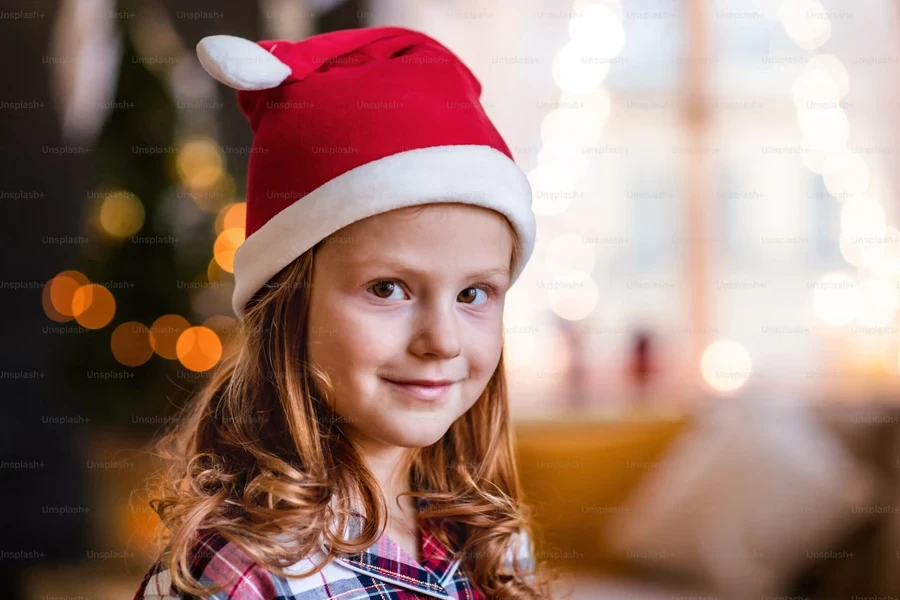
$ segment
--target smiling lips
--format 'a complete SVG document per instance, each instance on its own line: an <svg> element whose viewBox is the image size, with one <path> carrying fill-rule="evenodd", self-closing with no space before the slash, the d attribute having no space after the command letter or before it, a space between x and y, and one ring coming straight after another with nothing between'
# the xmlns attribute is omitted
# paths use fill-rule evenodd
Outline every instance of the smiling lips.
<svg viewBox="0 0 900 600"><path fill-rule="evenodd" d="M384 379L391 385L401 391L418 399L428 401L436 401L442 399L447 393L455 382L450 380L396 380Z"/></svg>

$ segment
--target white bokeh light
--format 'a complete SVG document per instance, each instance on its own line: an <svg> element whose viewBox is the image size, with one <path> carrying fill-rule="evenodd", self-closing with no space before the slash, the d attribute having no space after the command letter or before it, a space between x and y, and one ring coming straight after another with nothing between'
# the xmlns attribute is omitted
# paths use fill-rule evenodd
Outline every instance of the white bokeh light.
<svg viewBox="0 0 900 600"><path fill-rule="evenodd" d="M590 46L584 46L570 40L557 54L553 59L551 69L553 79L556 84L563 92L572 93L585 93L597 91L611 69L609 60L594 54Z"/></svg>
<svg viewBox="0 0 900 600"><path fill-rule="evenodd" d="M816 0L784 0L781 5L779 13L783 26L791 40L800 47L809 50L816 49L827 41L831 35L831 23L826 10L822 4Z"/></svg>
<svg viewBox="0 0 900 600"><path fill-rule="evenodd" d="M798 109L797 114L798 124L804 136L804 142L807 147L814 149L838 150L845 147L849 138L849 120L845 112L840 106L830 108L810 109Z"/></svg>
<svg viewBox="0 0 900 600"><path fill-rule="evenodd" d="M864 269L872 269L884 260L884 246L879 243L873 243L872 238L865 237L841 235L839 238L839 249L842 256L849 264Z"/></svg>
<svg viewBox="0 0 900 600"><path fill-rule="evenodd" d="M577 193L575 189L575 182L570 171L548 167L539 167L529 172L527 176L532 188L532 211L538 215L558 215L568 209Z"/></svg>
<svg viewBox="0 0 900 600"><path fill-rule="evenodd" d="M814 69L804 68L795 78L791 88L793 103L799 108L805 107L811 102L817 102L821 103L828 102L839 103L841 96L839 85L829 73L822 69Z"/></svg>
<svg viewBox="0 0 900 600"><path fill-rule="evenodd" d="M831 149L819 148L812 148L805 136L801 139L800 146L805 149L801 153L801 159L805 167L810 171L817 174L822 174L823 163L829 154L842 148Z"/></svg>
<svg viewBox="0 0 900 600"><path fill-rule="evenodd" d="M584 93L574 93L562 92L560 98L560 106L567 107L575 106L591 113L593 118L602 127L608 122L610 117L612 104L611 98L608 89L604 86L602 86L592 92Z"/></svg>
<svg viewBox="0 0 900 600"><path fill-rule="evenodd" d="M620 21L623 19L623 9L621 0L574 0L572 4L572 10L576 12L583 12L586 7L592 5L603 5L613 12Z"/></svg>
<svg viewBox="0 0 900 600"><path fill-rule="evenodd" d="M839 151L828 154L822 165L822 173L825 186L834 197L842 201L846 201L867 191L870 179L869 169L864 159L857 154L847 151Z"/></svg>
<svg viewBox="0 0 900 600"><path fill-rule="evenodd" d="M868 307L878 309L885 309L892 312L896 310L898 306L898 295L896 282L888 278L874 276L865 280L860 283L860 290L864 307Z"/></svg>
<svg viewBox="0 0 900 600"><path fill-rule="evenodd" d="M835 56L831 54L818 54L811 58L804 68L805 71L814 70L818 70L823 71L829 75L836 84L839 91L839 96L842 98L849 93L850 85L850 79L849 74L844 64Z"/></svg>
<svg viewBox="0 0 900 600"><path fill-rule="evenodd" d="M565 233L552 238L547 245L545 261L548 272L554 273L572 269L589 274L593 271L596 261L596 253L590 245L583 242L583 236L573 233Z"/></svg>
<svg viewBox="0 0 900 600"><path fill-rule="evenodd" d="M504 338L504 359L509 368L521 368L532 364L535 354L537 325L535 325L537 313L546 309L546 304L542 294L535 293L531 275L535 266L530 264L517 283L507 293L505 298L503 316ZM533 257L540 257L542 253L536 246Z"/></svg>
<svg viewBox="0 0 900 600"><path fill-rule="evenodd" d="M593 144L601 134L604 123L602 114L597 112L579 109L557 108L547 113L542 119L540 128L542 142L546 144L576 147Z"/></svg>
<svg viewBox="0 0 900 600"><path fill-rule="evenodd" d="M518 369L527 367L534 364L537 343L534 335L528 335L521 333L517 333L516 327L509 327L509 332L505 334L504 345L504 364L511 369Z"/></svg>
<svg viewBox="0 0 900 600"><path fill-rule="evenodd" d="M881 204L870 196L864 196L846 203L842 207L840 220L841 224L841 235L851 237L872 237L884 235L886 220L885 212Z"/></svg>
<svg viewBox="0 0 900 600"><path fill-rule="evenodd" d="M548 303L551 311L561 318L571 321L575 321L583 319L590 315L597 306L599 294L597 285L589 275L581 271L573 270L569 270L551 274L551 278L544 281L543 285L547 290Z"/></svg>
<svg viewBox="0 0 900 600"><path fill-rule="evenodd" d="M862 299L858 283L852 276L846 273L829 273L820 278L815 284L813 294L813 310L815 315L827 323L834 325L845 325L853 321L859 314L862 304Z"/></svg>
<svg viewBox="0 0 900 600"><path fill-rule="evenodd" d="M740 388L747 382L751 375L752 369L752 362L749 352L738 342L727 340L720 340L710 344L703 353L701 359L701 373L704 380L714 390L722 392L731 392Z"/></svg>
<svg viewBox="0 0 900 600"><path fill-rule="evenodd" d="M610 7L600 4L586 4L578 15L573 17L569 24L569 35L572 40L584 48L590 48L593 56L611 58L616 56L622 51L625 41L625 34L620 18Z"/></svg>
<svg viewBox="0 0 900 600"><path fill-rule="evenodd" d="M542 146L538 154L538 167L554 169L555 171L568 173L565 178L572 181L579 181L588 170L590 161L585 153L577 146L556 144Z"/></svg>

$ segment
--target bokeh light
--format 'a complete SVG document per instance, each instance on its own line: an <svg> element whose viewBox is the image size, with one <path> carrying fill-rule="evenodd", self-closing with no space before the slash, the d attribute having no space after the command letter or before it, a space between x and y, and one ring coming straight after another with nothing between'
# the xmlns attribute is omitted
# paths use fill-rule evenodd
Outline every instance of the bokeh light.
<svg viewBox="0 0 900 600"><path fill-rule="evenodd" d="M185 368L197 372L207 371L215 366L222 356L222 344L215 332L205 326L196 326L185 329L178 338L176 346L177 358Z"/></svg>
<svg viewBox="0 0 900 600"><path fill-rule="evenodd" d="M791 91L793 100L798 110L806 108L812 103L839 103L841 96L839 85L829 73L821 69L807 69L801 71L794 80Z"/></svg>
<svg viewBox="0 0 900 600"><path fill-rule="evenodd" d="M222 345L222 359L227 358L240 351L241 345L241 338L238 320L225 315L215 315L204 321L203 326L213 331L218 337Z"/></svg>
<svg viewBox="0 0 900 600"><path fill-rule="evenodd" d="M213 184L209 186L200 188L192 188L185 184L181 186L179 193L191 199L198 207L207 212L212 213L217 213L227 206L234 203L236 193L237 185L233 176L225 170L219 179Z"/></svg>
<svg viewBox="0 0 900 600"><path fill-rule="evenodd" d="M545 264L549 272L559 272L569 269L580 271L589 274L593 271L596 263L596 253L591 245L584 243L583 236L573 233L565 233L553 237L547 244L545 256Z"/></svg>
<svg viewBox="0 0 900 600"><path fill-rule="evenodd" d="M811 71L816 70L825 72L835 83L838 89L840 98L846 96L850 89L850 78L847 69L841 60L831 54L818 54L810 59L804 67L804 71Z"/></svg>
<svg viewBox="0 0 900 600"><path fill-rule="evenodd" d="M206 138L198 138L186 142L179 150L176 160L176 166L179 177L188 188L208 188L217 183L224 173L224 160L219 146L214 140Z"/></svg>
<svg viewBox="0 0 900 600"><path fill-rule="evenodd" d="M596 91L608 74L610 69L610 60L606 57L596 55L593 47L589 45L583 45L570 40L554 57L551 68L552 78L561 91L569 93L584 93Z"/></svg>
<svg viewBox="0 0 900 600"><path fill-rule="evenodd" d="M90 329L98 329L107 325L114 318L116 305L113 295L107 288L98 284L88 284L78 288L73 296L72 303L72 310L76 320L81 326Z"/></svg>
<svg viewBox="0 0 900 600"><path fill-rule="evenodd" d="M54 280L52 279L46 282L42 290L42 304L45 315L52 320L58 322L66 322L70 321L75 317L65 315L56 310L51 299L51 293L52 285Z"/></svg>
<svg viewBox="0 0 900 600"><path fill-rule="evenodd" d="M111 336L110 345L114 358L121 364L131 367L137 367L148 361L153 356L153 349L150 343L150 335L149 328L144 324L134 321L127 321L116 327Z"/></svg>
<svg viewBox="0 0 900 600"><path fill-rule="evenodd" d="M886 224L886 217L884 209L880 202L870 196L867 196L844 204L841 213L841 232L846 235L859 236L879 236L883 234Z"/></svg>
<svg viewBox="0 0 900 600"><path fill-rule="evenodd" d="M743 386L750 378L752 370L752 362L749 352L738 342L727 340L720 340L711 344L703 353L701 359L701 373L704 380L710 387L719 392L732 392Z"/></svg>
<svg viewBox="0 0 900 600"><path fill-rule="evenodd" d="M822 4L816 0L783 0L779 13L781 20L788 35L795 44L802 48L810 50L817 48L826 42L831 36L831 23L826 10Z"/></svg>
<svg viewBox="0 0 900 600"><path fill-rule="evenodd" d="M215 233L220 234L227 229L237 228L241 229L245 228L246 218L246 202L232 203L228 204L221 209L218 214L215 223Z"/></svg>
<svg viewBox="0 0 900 600"><path fill-rule="evenodd" d="M532 187L532 211L538 215L557 215L568 209L577 194L571 172L566 170L552 167L538 167L528 173L527 177Z"/></svg>
<svg viewBox="0 0 900 600"><path fill-rule="evenodd" d="M865 327L883 327L893 322L896 313L898 302L897 288L895 282L887 278L871 277L860 283L859 287L860 291L861 309L857 318L856 322Z"/></svg>
<svg viewBox="0 0 900 600"><path fill-rule="evenodd" d="M557 108L546 114L541 123L541 139L544 144L558 145L580 149L582 145L590 145L595 143L601 134L603 123L603 116L601 112L572 108Z"/></svg>
<svg viewBox="0 0 900 600"><path fill-rule="evenodd" d="M853 321L859 314L862 302L859 286L855 278L846 273L839 272L826 274L815 283L813 294L813 308L815 315L827 323L834 325L846 325Z"/></svg>
<svg viewBox="0 0 900 600"><path fill-rule="evenodd" d="M100 204L97 220L102 231L109 236L116 238L126 238L135 234L143 227L145 216L144 206L134 194L125 191L108 194Z"/></svg>
<svg viewBox="0 0 900 600"><path fill-rule="evenodd" d="M803 134L805 146L814 149L839 150L845 147L849 139L849 120L843 109L839 106L798 111L798 124Z"/></svg>
<svg viewBox="0 0 900 600"><path fill-rule="evenodd" d="M190 327L190 323L184 317L174 314L167 314L156 319L150 328L150 344L153 350L161 357L174 361L177 357L176 347L179 336Z"/></svg>
<svg viewBox="0 0 900 600"><path fill-rule="evenodd" d="M42 295L45 313L52 319L59 322L63 322L73 319L75 315L72 304L75 293L81 287L89 283L88 278L80 272L72 270L67 270L56 275L45 287Z"/></svg>
<svg viewBox="0 0 900 600"><path fill-rule="evenodd" d="M566 173L566 179L573 181L579 181L589 169L589 160L585 153L577 146L543 145L538 154L538 167L551 168Z"/></svg>
<svg viewBox="0 0 900 600"><path fill-rule="evenodd" d="M599 291L597 285L589 275L581 271L574 270L558 271L558 276L545 282L549 307L558 317L571 321L581 320L589 316L596 308L599 296Z"/></svg>
<svg viewBox="0 0 900 600"><path fill-rule="evenodd" d="M244 241L245 237L245 230L242 228L230 228L223 231L217 238L214 245L214 256L215 260L222 269L230 273L234 273L234 257L235 253Z"/></svg>
<svg viewBox="0 0 900 600"><path fill-rule="evenodd" d="M583 47L590 48L593 56L612 58L618 55L623 49L625 42L625 33L619 15L609 7L601 4L586 4L578 15L573 17L569 24L569 33L571 40Z"/></svg>

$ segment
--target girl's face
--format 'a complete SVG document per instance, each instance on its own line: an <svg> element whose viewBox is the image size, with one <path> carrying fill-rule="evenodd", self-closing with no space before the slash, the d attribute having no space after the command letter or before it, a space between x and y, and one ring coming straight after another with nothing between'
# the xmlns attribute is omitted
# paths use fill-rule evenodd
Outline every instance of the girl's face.
<svg viewBox="0 0 900 600"><path fill-rule="evenodd" d="M398 209L353 223L325 240L315 258L311 291L308 350L311 362L331 375L335 391L335 409L350 436L369 447L419 448L433 444L477 401L498 365L502 346L502 319L505 295L510 283L510 263L514 238L504 217L491 210L455 203ZM396 383L415 380L450 381L444 388L420 388Z"/></svg>

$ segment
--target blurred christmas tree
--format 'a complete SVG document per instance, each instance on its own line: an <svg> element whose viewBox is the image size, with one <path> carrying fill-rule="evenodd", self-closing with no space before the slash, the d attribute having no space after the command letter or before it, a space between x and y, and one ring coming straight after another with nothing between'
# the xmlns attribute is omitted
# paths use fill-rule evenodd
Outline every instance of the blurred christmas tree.
<svg viewBox="0 0 900 600"><path fill-rule="evenodd" d="M215 22L179 18L182 3L120 0L116 10L127 17L114 19L123 41L113 108L91 150L99 180L84 206L83 225L88 242L83 257L74 257L58 298L50 302L54 285L43 299L49 318L88 328L65 337L64 368L74 410L100 424L138 428L149 434L165 423L192 390L211 375L216 363L237 349L236 326L230 307L233 255L244 239L244 203L235 190L243 189L252 134L237 105L235 92L215 83L199 66L192 49L201 36L226 32L252 39L260 38L260 5L254 0L231 7ZM321 4L314 27L318 31L362 26L360 4L352 0Z"/></svg>
<svg viewBox="0 0 900 600"><path fill-rule="evenodd" d="M81 271L89 280L107 288L116 302L113 320L101 328L66 337L66 377L80 410L94 421L124 426L159 425L163 398L190 381L172 382L179 365L169 359L180 328L170 319L168 326L161 324L147 349L147 329L163 315L181 315L183 324L192 312L189 284L199 271L205 275L214 238L213 215L195 209L190 229L173 229L172 203L192 204L180 190L177 163L180 147L177 142L179 113L166 81L136 49L132 32L122 19L123 50L113 108L93 147L101 183L85 204L84 224L90 241ZM159 357L167 351L158 346L167 344L169 356Z"/></svg>

